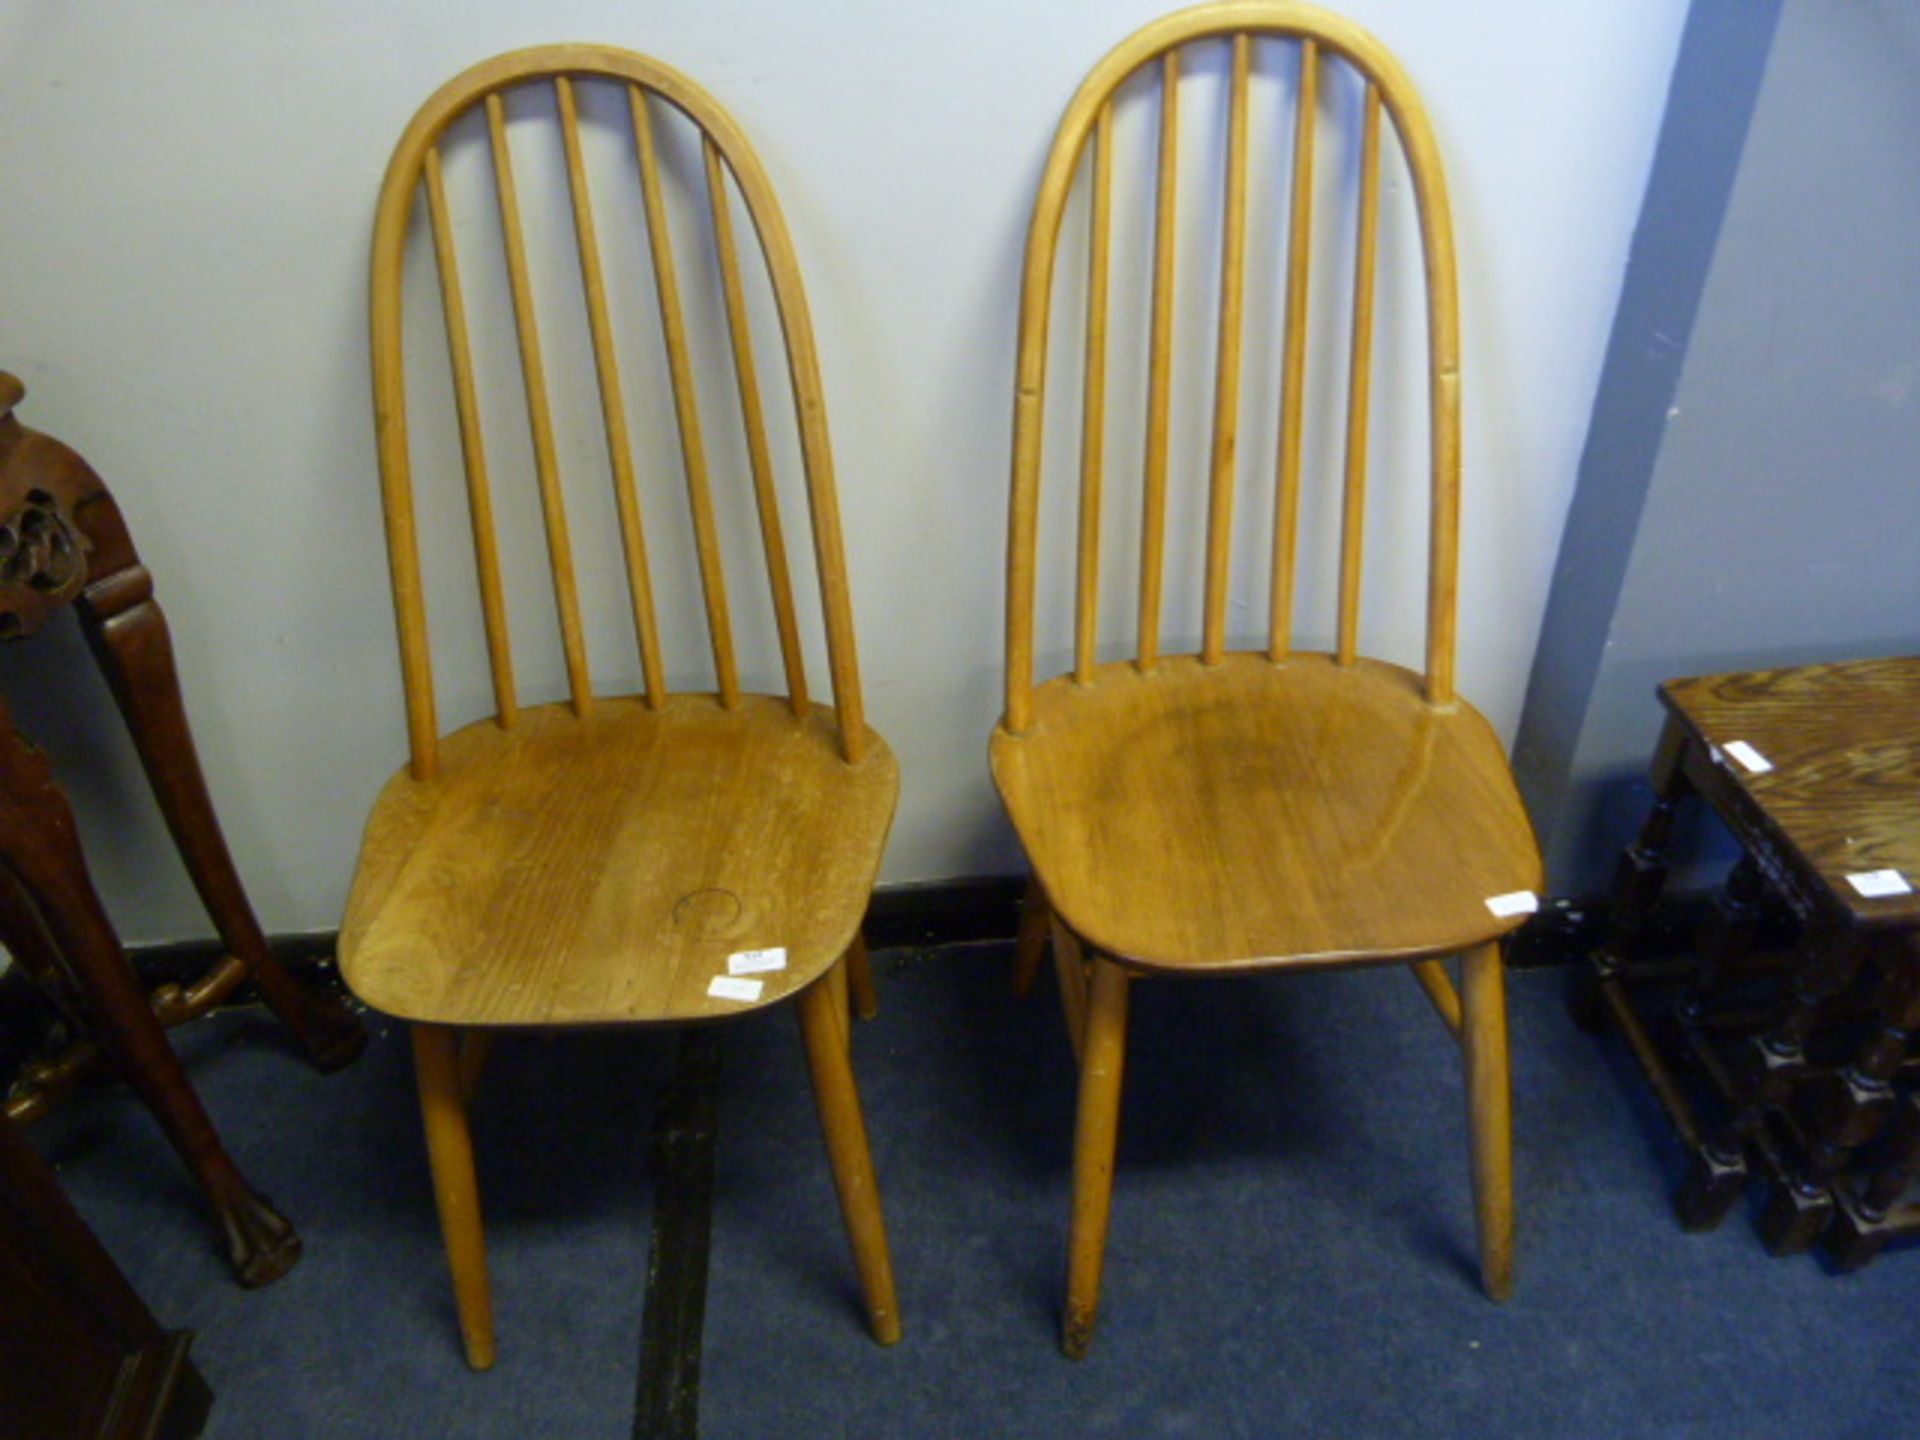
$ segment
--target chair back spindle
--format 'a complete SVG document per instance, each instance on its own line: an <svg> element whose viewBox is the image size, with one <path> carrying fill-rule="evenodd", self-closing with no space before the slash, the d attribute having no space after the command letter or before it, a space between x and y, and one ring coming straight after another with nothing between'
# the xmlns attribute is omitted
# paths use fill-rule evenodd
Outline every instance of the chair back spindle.
<svg viewBox="0 0 1920 1440"><path fill-rule="evenodd" d="M1298 57L1284 254L1267 657L1284 664L1293 644L1310 387L1309 319L1316 273L1339 273L1314 258L1318 123L1331 67L1351 71L1359 87L1359 129L1337 566L1336 662L1351 666L1358 656L1374 362L1384 130L1390 125L1412 184L1425 287L1430 529L1425 655L1425 698L1441 707L1453 699L1460 454L1457 297L1449 205L1431 128L1416 90L1393 57L1360 27L1316 7L1277 0L1227 0L1171 15L1136 32L1096 66L1068 107L1044 171L1027 243L1021 310L1009 544L1005 729L1018 735L1030 727L1034 678L1034 606L1052 290L1065 208L1084 170L1091 190L1081 436L1073 675L1092 684L1097 666L1102 507L1113 503L1106 434L1112 342L1112 203L1116 95L1136 72L1158 69L1159 113L1153 202L1135 664L1149 672L1159 661L1166 599L1168 488L1172 468L1181 100L1183 55L1224 40L1228 65L1211 434L1209 443L1200 661L1217 665L1227 649L1234 511L1242 449L1248 318L1250 186L1261 181L1248 136L1257 41L1291 42Z"/></svg>
<svg viewBox="0 0 1920 1440"><path fill-rule="evenodd" d="M584 87L610 86L625 98L643 228L719 705L736 707L742 688L715 488L735 478L716 464L702 427L701 368L675 250L656 117L670 110L698 131L699 159L691 189L706 188L698 220L710 242L695 259L713 265L725 339L713 348L733 369L745 458L740 494L751 490L788 701L797 719L812 710L781 512L772 435L754 345L734 193L748 216L779 325L812 534L839 750L850 764L864 753L864 720L832 463L811 323L790 238L760 162L731 118L691 80L649 58L606 47L562 44L521 51L475 66L428 100L403 136L388 169L376 221L372 276L373 368L380 465L414 776L425 780L437 772L439 735L408 432L402 294L407 235L417 198L424 191L444 325L496 724L512 728L520 713L495 496L500 470L488 464L467 288L463 287L443 144L449 128L472 111L483 116L532 454L571 708L584 718L595 703L589 657L538 300L514 159L512 91L551 86L602 430L646 704L667 704L667 668L641 498L645 479L622 377L620 338L583 132Z"/></svg>

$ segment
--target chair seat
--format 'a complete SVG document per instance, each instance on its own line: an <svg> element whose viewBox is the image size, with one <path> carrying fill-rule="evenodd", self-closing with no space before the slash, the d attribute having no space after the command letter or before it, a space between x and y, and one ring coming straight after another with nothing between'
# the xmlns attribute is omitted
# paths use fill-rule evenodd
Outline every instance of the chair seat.
<svg viewBox="0 0 1920 1440"><path fill-rule="evenodd" d="M663 1023L714 1018L754 1007L706 993L732 951L786 948L786 969L764 974L761 1006L787 998L824 973L855 938L875 880L898 792L898 766L884 741L869 729L864 758L851 767L839 756L831 712L821 707L800 719L783 699L747 695L729 712L712 696L675 695L657 712L637 698L598 699L584 720L559 704L523 710L511 731L485 720L442 739L440 774L422 783L403 770L384 787L369 822L339 942L346 982L365 1003L406 1020L461 1027Z"/></svg>
<svg viewBox="0 0 1920 1440"><path fill-rule="evenodd" d="M1426 704L1418 675L1369 659L1342 668L1326 655L1300 654L1280 664L1243 652L1207 668L1195 657L1169 657L1144 674L1131 660L1103 666L1086 686L1064 675L1035 690L1032 728L1021 737L997 730L990 746L994 778L1053 909L1079 936L1115 959L1142 969L1217 972L1382 962L1451 954L1484 943L1521 923L1492 915L1487 898L1542 886L1539 852L1499 740L1483 717L1463 701L1439 711Z"/></svg>

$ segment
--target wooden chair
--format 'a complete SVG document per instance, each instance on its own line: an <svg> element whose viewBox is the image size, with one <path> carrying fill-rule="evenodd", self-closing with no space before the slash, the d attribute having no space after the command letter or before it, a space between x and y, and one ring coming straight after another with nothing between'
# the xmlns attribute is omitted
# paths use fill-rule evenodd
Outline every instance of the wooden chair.
<svg viewBox="0 0 1920 1440"><path fill-rule="evenodd" d="M1050 931L1070 1030L1081 1064L1064 1348L1078 1357L1091 1342L1110 1206L1129 996L1135 978L1230 975L1388 963L1410 964L1463 1047L1483 1286L1496 1299L1510 1291L1512 1227L1508 1064L1500 938L1518 924L1487 901L1540 886L1540 856L1495 732L1454 689L1460 442L1457 307L1448 206L1433 135L1414 88L1384 47L1355 25L1304 4L1237 3L1199 6L1149 24L1102 59L1071 101L1043 173L1027 246L1021 307L1007 601L1006 711L990 745L993 775L1034 868L1015 975L1030 984ZM1391 119L1411 178L1424 260L1431 437L1430 545L1424 674L1358 653L1384 120ZM1192 61L1227 66L1211 445L1207 463L1203 619L1199 654L1161 654L1167 543L1181 80ZM1255 43L1298 62L1281 324L1268 637L1259 651L1228 649L1229 558L1243 440L1249 121ZM1348 325L1337 623L1333 653L1297 651L1292 642L1302 478L1317 121L1335 64L1349 67L1359 121ZM1132 658L1099 663L1101 532L1106 439L1116 111L1158 95L1137 625ZM1050 320L1064 210L1078 172L1090 170L1073 670L1035 686L1036 561ZM1463 955L1463 986L1457 992L1442 960Z"/></svg>
<svg viewBox="0 0 1920 1440"><path fill-rule="evenodd" d="M468 69L426 102L400 140L383 185L373 243L371 308L376 421L412 761L384 787L370 819L340 938L343 974L361 999L411 1024L431 1167L469 1363L486 1368L495 1354L467 1104L490 1036L501 1029L699 1024L796 999L827 1146L875 1338L892 1344L901 1330L882 1215L849 1055L847 974L897 798L897 762L864 718L815 342L794 252L763 167L735 123L705 91L658 61L609 47L566 45L516 51ZM563 160L573 232L642 678L641 694L596 695L590 678L579 585L514 160L545 144ZM472 112L461 135L489 157L569 700L529 706L519 700L486 443L481 382L455 241L474 242L450 217L451 127ZM712 655L713 693L670 692L635 465L619 346L589 180L588 140L616 139L639 182L618 192L648 250ZM441 736L429 650L403 355L402 282L409 223L422 189L439 284L492 688L492 716ZM724 474L710 478L689 304L684 303L664 175L701 195L748 464L787 693L745 694L735 647L718 520ZM775 482L772 414L760 387L732 200L735 188L759 240L789 373L832 683L831 706L811 700ZM785 966L750 977L758 999L711 994L734 952L784 947ZM656 137L672 125L691 164L671 172ZM613 138L583 124L590 90L597 117L615 116Z"/></svg>

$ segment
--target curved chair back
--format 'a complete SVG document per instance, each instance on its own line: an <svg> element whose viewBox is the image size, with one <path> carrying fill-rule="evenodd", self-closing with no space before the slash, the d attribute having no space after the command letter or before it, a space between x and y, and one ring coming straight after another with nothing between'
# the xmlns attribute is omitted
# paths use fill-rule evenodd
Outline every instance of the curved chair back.
<svg viewBox="0 0 1920 1440"><path fill-rule="evenodd" d="M1137 664L1154 667L1161 644L1174 376L1175 286L1183 54L1223 40L1230 52L1205 550L1202 660L1216 664L1225 652L1234 502L1241 450L1249 176L1249 102L1256 39L1291 41L1299 55L1287 222L1267 652L1278 663L1292 645L1306 395L1316 136L1324 72L1336 64L1352 69L1361 87L1358 191L1353 226L1336 656L1345 665L1357 656L1372 390L1383 114L1403 151L1416 202L1424 262L1430 413L1430 540L1425 668L1427 699L1442 706L1453 698L1460 456L1457 294L1449 206L1432 131L1416 91L1391 54L1359 26L1309 5L1260 1L1201 5L1150 24L1119 44L1089 74L1067 109L1045 167L1027 241L1020 319L1007 601L1006 728L1017 735L1029 729L1033 686L1035 575L1051 312L1062 223L1078 175L1091 171L1078 509L1074 673L1083 684L1093 679L1099 630L1101 513L1106 463L1115 109L1120 89L1139 72L1157 69L1160 98L1153 228L1137 628Z"/></svg>
<svg viewBox="0 0 1920 1440"><path fill-rule="evenodd" d="M588 85L611 85L624 94L657 306L719 701L730 708L740 696L739 672L714 494L695 363L655 129L667 106L697 128L707 203L701 226L711 243L736 394L788 695L797 717L810 712L809 693L777 496L767 415L756 365L733 197L736 190L752 228L780 323L808 501L840 747L849 762L860 757L865 731L826 418L810 319L793 247L765 171L735 122L701 87L665 65L638 54L602 46L556 45L518 51L475 66L445 85L418 111L395 150L381 190L372 251L372 356L379 455L414 775L424 780L436 772L439 733L415 513L403 339L402 292L408 231L422 190L438 276L497 724L513 727L519 706L480 395L442 153L448 129L471 111L483 110L533 458L572 709L584 716L593 704L588 653L525 222L516 185L508 99L515 90L549 86L557 111L579 275L646 702L657 709L667 700L667 680L620 359L581 130L579 93Z"/></svg>

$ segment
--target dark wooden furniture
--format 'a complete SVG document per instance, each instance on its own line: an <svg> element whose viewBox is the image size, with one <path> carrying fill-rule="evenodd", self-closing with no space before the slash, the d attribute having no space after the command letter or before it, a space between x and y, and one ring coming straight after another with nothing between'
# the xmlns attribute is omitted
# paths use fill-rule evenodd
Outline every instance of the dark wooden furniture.
<svg viewBox="0 0 1920 1440"><path fill-rule="evenodd" d="M0 701L0 939L84 1036L66 1053L28 1068L7 1099L7 1113L28 1122L95 1063L103 1060L134 1085L199 1183L218 1217L235 1275L246 1285L266 1284L295 1263L300 1243L288 1222L247 1184L226 1154L162 1028L203 1013L250 979L320 1070L350 1063L366 1043L360 1023L337 1001L305 990L275 960L241 886L212 807L187 724L166 622L117 506L99 476L68 446L22 426L12 411L25 392L17 379L0 371L0 638L28 637L70 603L129 728L166 822L229 955L190 988L167 987L150 997L139 987L87 870L70 807L44 756L15 731L6 704Z"/></svg>
<svg viewBox="0 0 1920 1440"><path fill-rule="evenodd" d="M1920 659L1898 657L1671 680L1658 689L1668 715L1651 770L1655 805L1618 867L1607 941L1596 954L1580 1013L1618 1025L1690 1157L1677 1208L1689 1229L1717 1226L1756 1171L1769 1185L1762 1235L1777 1254L1803 1250L1825 1235L1845 1266L1864 1263L1891 1237L1920 1231L1920 1205L1901 1203L1920 1148L1920 1099L1908 1078L1910 1038L1920 1018ZM1649 916L1663 889L1676 810L1697 795L1729 826L1745 850L1696 949L1677 969L1645 955ZM1778 915L1792 941L1784 950L1758 945L1767 916Z"/></svg>
<svg viewBox="0 0 1920 1440"><path fill-rule="evenodd" d="M1036 970L1049 929L1080 1075L1063 1349L1083 1356L1095 1325L1113 1180L1130 993L1137 981L1366 965L1410 967L1461 1044L1482 1287L1503 1300L1512 1282L1511 1124L1502 942L1533 906L1541 859L1498 737L1454 684L1460 490L1458 308L1446 185L1419 94L1388 50L1358 26L1312 7L1277 3L1200 5L1146 25L1099 61L1067 108L1043 174L1029 232L1021 307L1007 593L1006 711L991 741L992 774L1035 872L1015 972L1023 988ZM1424 673L1359 653L1376 303L1374 264L1383 201L1382 154L1404 157L1427 281L1418 321L1386 336L1421 336L1431 393L1427 493L1377 510L1431 504ZM1134 657L1099 663L1103 492L1124 478L1107 459L1109 328L1109 256L1116 224L1147 225L1112 202L1121 111L1148 106L1158 152L1152 266L1150 328ZM1036 685L1036 576L1050 351L1083 352L1074 668ZM1249 235L1249 183L1278 191L1268 166L1248 163L1256 45L1296 103L1286 213L1281 386L1257 433L1277 437L1277 465L1254 460L1260 396L1242 382L1243 359L1261 346L1249 261L1277 260L1283 246ZM1180 124L1225 132L1222 259L1210 354L1175 354L1178 233ZM1345 455L1325 488L1341 490L1337 630L1332 654L1294 649L1309 394L1345 422ZM1355 127L1351 257L1315 255L1313 205L1321 88L1353 96ZM1169 496L1181 475L1206 492L1203 628L1199 654L1165 655L1168 513L1199 510L1198 495ZM1057 254L1076 176L1085 176L1088 273L1082 343L1049 347ZM1341 374L1309 376L1308 275L1319 266L1351 283ZM1175 368L1213 378L1213 426L1207 451L1170 464ZM1256 601L1233 600L1234 509L1251 508L1275 495ZM1195 108L1182 72L1230 73L1221 116ZM1265 609L1258 648L1229 648L1229 612ZM1461 956L1460 988L1445 966Z"/></svg>
<svg viewBox="0 0 1920 1440"><path fill-rule="evenodd" d="M191 1334L163 1330L66 1197L50 1167L34 1152L11 1121L0 1115L0 1436L13 1440L188 1440L201 1433L212 1396L188 1357Z"/></svg>

